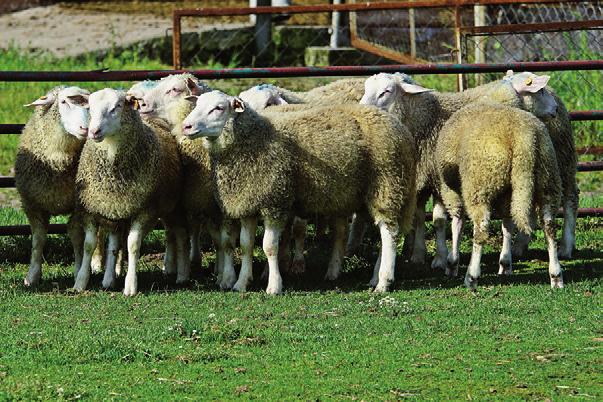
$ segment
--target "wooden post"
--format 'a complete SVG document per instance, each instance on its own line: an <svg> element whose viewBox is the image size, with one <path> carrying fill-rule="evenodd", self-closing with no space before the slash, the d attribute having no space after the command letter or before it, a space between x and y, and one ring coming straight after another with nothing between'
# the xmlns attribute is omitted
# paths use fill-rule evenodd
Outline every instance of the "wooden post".
<svg viewBox="0 0 603 402"><path fill-rule="evenodd" d="M457 52L457 63L460 64L462 63L462 49L460 28L461 26L461 10L459 6L455 6L455 45ZM464 79L463 74L457 74L457 88L459 92L464 90Z"/></svg>
<svg viewBox="0 0 603 402"><path fill-rule="evenodd" d="M486 51L485 46L486 42L486 38L479 35L475 37L475 63L486 63ZM486 6L482 5L474 5L474 26L484 26L486 22L485 17ZM476 85L480 85L484 83L484 79L483 74L476 74Z"/></svg>
<svg viewBox="0 0 603 402"><path fill-rule="evenodd" d="M416 43L415 20L415 9L410 7L409 12L409 30L410 48L410 52L411 58L415 59L416 57Z"/></svg>

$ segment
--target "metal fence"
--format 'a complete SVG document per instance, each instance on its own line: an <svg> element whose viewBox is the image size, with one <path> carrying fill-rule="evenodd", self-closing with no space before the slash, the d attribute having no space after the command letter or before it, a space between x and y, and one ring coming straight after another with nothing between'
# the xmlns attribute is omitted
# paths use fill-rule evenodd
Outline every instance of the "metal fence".
<svg viewBox="0 0 603 402"><path fill-rule="evenodd" d="M603 70L603 60L594 60L590 61L540 62L505 63L489 64L430 64L408 65L364 66L304 67L282 68L249 68L210 70L194 70L188 71L202 79L295 77L342 76L356 76L369 75L381 72L404 72L410 74L447 74L470 73L503 72L509 69L524 71ZM134 81L148 79L158 79L171 74L185 72L182 70L165 70L161 71L104 71L76 72L54 71L0 71L0 81L9 82L59 82L63 81L84 82ZM584 110L571 112L572 121L603 120L603 110ZM11 235L26 235L30 233L28 225L13 225L11 226L0 226L0 236ZM603 161L580 162L578 170L585 172L603 170ZM23 124L0 124L0 134L18 134L23 129ZM603 216L603 208L579 209L579 216ZM0 188L14 188L14 177L0 177ZM65 233L65 225L50 225L49 233ZM593 144L594 148L581 151L596 153L601 144Z"/></svg>

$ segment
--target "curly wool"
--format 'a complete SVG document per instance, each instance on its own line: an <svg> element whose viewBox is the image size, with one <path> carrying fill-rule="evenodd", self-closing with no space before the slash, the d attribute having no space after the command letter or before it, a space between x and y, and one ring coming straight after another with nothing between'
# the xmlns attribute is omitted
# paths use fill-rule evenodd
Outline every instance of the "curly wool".
<svg viewBox="0 0 603 402"><path fill-rule="evenodd" d="M348 216L359 210L367 210L376 221L383 221L388 224L401 223L405 231L410 225L410 215L406 211L415 207L408 202L414 195L414 143L404 126L394 117L376 108L358 105L343 105L329 108L327 114L324 107L284 113L266 111L262 116L248 108L237 116L217 140L204 139L212 154L219 197L226 214L234 218L260 215L282 220L294 213L299 216ZM211 141L221 141L217 145Z"/></svg>
<svg viewBox="0 0 603 402"><path fill-rule="evenodd" d="M75 179L78 162L84 142L66 132L61 124L57 100L48 108L36 107L34 113L27 123L21 135L15 163L15 176L16 186L25 209L31 209L40 210L52 215L65 214L72 212L76 204ZM57 87L52 90L56 96L61 88Z"/></svg>
<svg viewBox="0 0 603 402"><path fill-rule="evenodd" d="M561 190L557 163L553 146L544 124L531 113L512 107L494 103L478 102L464 108L453 114L441 130L436 151L436 159L443 184L442 198L451 213L458 216L465 209L473 222L480 222L487 210L493 210L501 217L512 217L519 229L526 233L532 233L531 218L535 214L534 206L550 205L557 208ZM476 241L483 242L487 237L487 233L475 233Z"/></svg>
<svg viewBox="0 0 603 402"><path fill-rule="evenodd" d="M130 107L124 107L121 119L121 130L113 136L120 142L114 156L109 155L106 148L92 141L87 141L83 149L77 174L77 185L80 202L87 212L98 218L114 221L126 220L151 209L161 216L172 211L177 203L181 187L180 161L175 140L167 130L158 122L153 123L155 131L143 123L137 112Z"/></svg>

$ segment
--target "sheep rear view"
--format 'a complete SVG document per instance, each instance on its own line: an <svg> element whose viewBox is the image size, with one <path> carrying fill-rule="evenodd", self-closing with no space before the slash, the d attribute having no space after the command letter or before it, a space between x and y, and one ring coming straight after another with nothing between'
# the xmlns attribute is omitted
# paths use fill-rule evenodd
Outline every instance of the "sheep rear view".
<svg viewBox="0 0 603 402"><path fill-rule="evenodd" d="M481 272L480 267L482 247L487 238L490 221L494 214L503 218L503 250L500 261L501 269L511 269L511 238L515 225L524 233L532 233L532 218L538 214L542 220L549 253L549 273L552 287L563 287L562 273L556 250L554 215L558 208L561 189L556 157L552 143L545 126L539 119L529 112L499 104L481 102L466 107L452 115L441 130L436 152L436 158L446 189L441 193L452 216L459 215L464 208L474 224L472 254L465 280L466 286L474 290Z"/></svg>

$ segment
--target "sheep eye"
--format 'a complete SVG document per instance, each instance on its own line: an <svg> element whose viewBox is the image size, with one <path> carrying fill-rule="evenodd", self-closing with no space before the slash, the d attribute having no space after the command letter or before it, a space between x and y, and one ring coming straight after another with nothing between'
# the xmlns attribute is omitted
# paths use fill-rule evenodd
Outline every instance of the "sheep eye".
<svg viewBox="0 0 603 402"><path fill-rule="evenodd" d="M210 114L214 112L215 111L220 111L220 112L224 110L225 109L221 106L217 106L215 107L211 110L210 110L208 114Z"/></svg>
<svg viewBox="0 0 603 402"><path fill-rule="evenodd" d="M381 98L386 94L391 92L388 90L386 90L382 92L378 97L379 98Z"/></svg>
<svg viewBox="0 0 603 402"><path fill-rule="evenodd" d="M67 103L66 100L62 100L61 102L62 104L66 104Z"/></svg>

